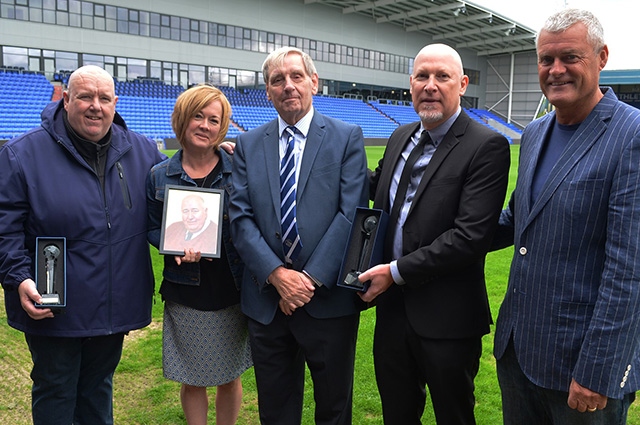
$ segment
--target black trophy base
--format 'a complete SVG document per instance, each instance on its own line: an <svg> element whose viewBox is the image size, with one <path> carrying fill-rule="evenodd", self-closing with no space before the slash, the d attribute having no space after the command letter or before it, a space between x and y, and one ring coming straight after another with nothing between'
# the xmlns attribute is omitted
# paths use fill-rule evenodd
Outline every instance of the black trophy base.
<svg viewBox="0 0 640 425"><path fill-rule="evenodd" d="M357 271L351 271L350 274L349 272L340 286L351 289L359 291L364 292L368 289L369 282L361 282L358 278L361 272Z"/></svg>

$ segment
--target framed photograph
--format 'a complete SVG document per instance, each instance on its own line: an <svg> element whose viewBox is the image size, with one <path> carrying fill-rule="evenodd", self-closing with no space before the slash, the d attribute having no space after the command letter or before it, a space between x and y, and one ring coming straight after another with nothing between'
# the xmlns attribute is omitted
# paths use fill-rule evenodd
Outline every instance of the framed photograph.
<svg viewBox="0 0 640 425"><path fill-rule="evenodd" d="M219 189L199 188L175 185L165 185L165 198L159 251L161 254L184 255L185 250L190 248L201 252L202 257L219 258L221 241L224 191Z"/></svg>

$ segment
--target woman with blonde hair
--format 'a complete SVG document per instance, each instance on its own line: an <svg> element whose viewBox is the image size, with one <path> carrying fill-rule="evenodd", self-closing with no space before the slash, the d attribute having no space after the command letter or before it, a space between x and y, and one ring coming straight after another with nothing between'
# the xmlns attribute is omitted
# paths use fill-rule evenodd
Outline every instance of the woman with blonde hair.
<svg viewBox="0 0 640 425"><path fill-rule="evenodd" d="M163 371L166 378L182 383L180 394L183 411L188 425L207 424L208 404L207 387L216 386L216 423L220 425L235 424L238 416L242 398L241 374L252 365L246 320L240 309L238 288L244 267L230 240L228 216L229 191L232 185L232 157L219 148L228 130L231 107L221 90L208 85L200 85L184 91L177 99L172 116L172 127L182 148L172 157L153 167L150 172L147 187L147 197L150 225L148 238L152 245L159 247L166 184L219 189L224 189L221 254L220 258L202 258L200 252L189 246L188 241L183 255L166 255L164 259L163 280L159 291L165 304L163 331Z"/></svg>

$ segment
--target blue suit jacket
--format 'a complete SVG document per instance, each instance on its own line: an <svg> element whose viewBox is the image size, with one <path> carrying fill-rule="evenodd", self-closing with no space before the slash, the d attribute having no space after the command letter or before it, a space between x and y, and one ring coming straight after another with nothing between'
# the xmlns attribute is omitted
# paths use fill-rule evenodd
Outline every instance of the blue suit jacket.
<svg viewBox="0 0 640 425"><path fill-rule="evenodd" d="M605 95L577 130L547 179L536 202L531 206L530 189L543 142L556 114L550 113L526 127L522 139L517 185L508 207L501 216L500 238L515 245L507 292L498 317L494 353L498 359L502 356L511 335L519 362L524 372L535 385L567 392L572 378L587 388L613 398L618 398L639 388L640 302L640 112L618 101L611 89L605 89Z"/></svg>
<svg viewBox="0 0 640 425"><path fill-rule="evenodd" d="M336 286L340 268L356 207L367 205L368 192L365 155L363 137L360 127L327 117L315 111L308 134L300 170L297 188L296 220L303 247L293 266L298 271L304 270L323 284L315 293L311 301L304 308L314 318L339 317L359 311L362 305L354 291ZM266 282L269 274L284 263L280 220L279 144L278 121L274 120L260 127L238 136L234 157L233 177L234 189L231 198L230 214L232 236L236 247L246 265L241 288L241 304L244 314L265 325L271 322L278 307L279 296L275 288Z"/></svg>

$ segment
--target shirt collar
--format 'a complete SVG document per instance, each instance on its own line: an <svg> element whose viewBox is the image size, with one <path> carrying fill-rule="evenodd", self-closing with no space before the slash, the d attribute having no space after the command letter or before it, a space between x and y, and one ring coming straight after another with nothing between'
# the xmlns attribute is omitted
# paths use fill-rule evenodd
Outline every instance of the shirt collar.
<svg viewBox="0 0 640 425"><path fill-rule="evenodd" d="M452 126L455 121L461 113L461 107L458 107L458 110L454 114L441 124L433 129L429 130L428 131L435 147L437 147L444 138L446 134ZM418 138L422 133L425 129L421 121L420 127L418 131Z"/></svg>
<svg viewBox="0 0 640 425"><path fill-rule="evenodd" d="M309 131L310 126L314 113L314 109L312 105L308 113L304 116L294 125L299 133L305 138L306 138ZM287 123L278 115L279 133L278 133L282 138L283 133L287 127L291 126Z"/></svg>

